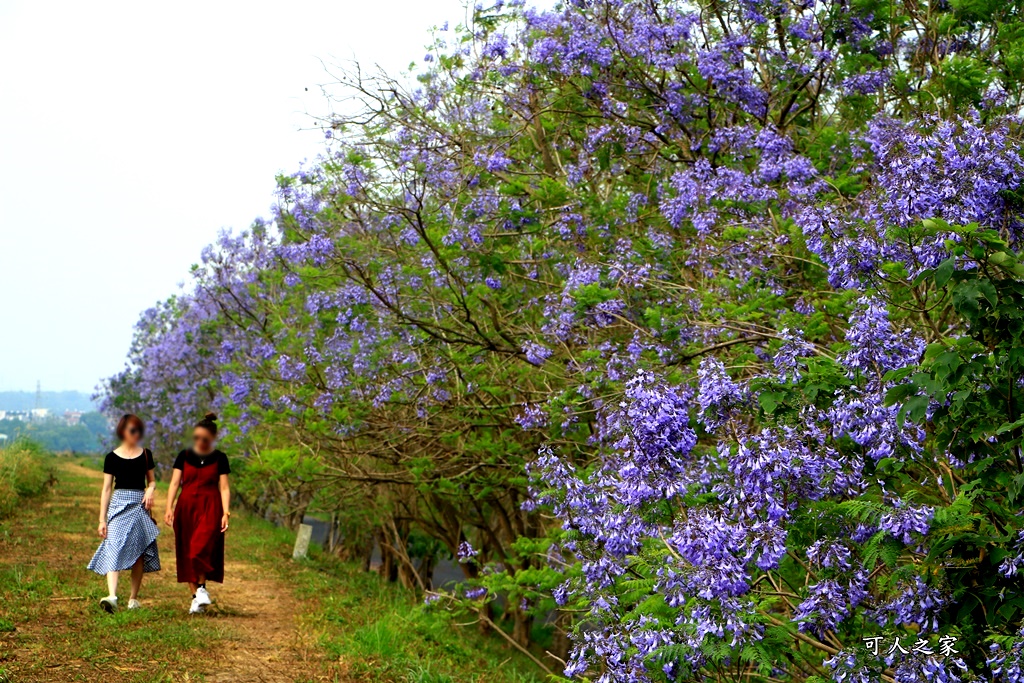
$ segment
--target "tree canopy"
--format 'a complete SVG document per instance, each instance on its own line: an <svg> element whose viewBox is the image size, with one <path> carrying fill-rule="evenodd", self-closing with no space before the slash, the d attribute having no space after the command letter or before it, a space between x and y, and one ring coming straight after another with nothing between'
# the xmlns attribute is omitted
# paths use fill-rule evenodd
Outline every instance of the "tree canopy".
<svg viewBox="0 0 1024 683"><path fill-rule="evenodd" d="M293 512L315 502L340 518L347 544L376 537L398 579L431 590L427 558L443 551L460 557L469 581L453 595L433 592L432 603L512 622L512 639L527 647L536 617L556 610L555 627L569 636L563 672L604 681L1020 681L1024 520L1021 516L1024 340L1020 126L1024 48L1020 4L985 0L711 1L577 0L543 12L513 2L477 8L470 26L438 31L413 84L354 68L329 90L359 112L326 120L327 144L317 164L281 179L277 213L210 246L186 291L143 315L126 370L108 381L107 408L139 412L172 442L211 405L228 415L231 437L270 491Z"/></svg>

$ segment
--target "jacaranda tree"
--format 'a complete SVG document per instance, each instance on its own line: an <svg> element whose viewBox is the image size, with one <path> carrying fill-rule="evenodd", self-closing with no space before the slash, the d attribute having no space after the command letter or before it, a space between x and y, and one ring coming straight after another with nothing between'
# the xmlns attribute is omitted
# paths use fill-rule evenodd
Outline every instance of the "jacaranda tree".
<svg viewBox="0 0 1024 683"><path fill-rule="evenodd" d="M173 437L212 402L227 414L256 479L293 515L311 505L333 513L344 547L383 549L385 573L428 591L430 603L476 614L486 626L506 618L520 648L553 627L552 657L567 676L609 681L1019 681L1022 644L1024 340L1020 126L1024 41L1019 4L986 0L719 1L581 0L544 12L513 4L477 8L470 26L438 32L414 84L353 69L327 89L347 113L325 120L326 152L314 166L281 180L277 215L208 249L188 291L143 317L127 370L108 383L111 408L134 407ZM430 571L439 552L459 556L468 580L454 595L432 591Z"/></svg>

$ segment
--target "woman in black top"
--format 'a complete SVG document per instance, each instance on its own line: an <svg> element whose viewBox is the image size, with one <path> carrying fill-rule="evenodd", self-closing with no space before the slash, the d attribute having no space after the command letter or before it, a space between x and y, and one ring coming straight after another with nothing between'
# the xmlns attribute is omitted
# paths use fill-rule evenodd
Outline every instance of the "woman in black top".
<svg viewBox="0 0 1024 683"><path fill-rule="evenodd" d="M104 479L101 494L98 533L103 540L88 566L91 570L106 576L109 594L99 602L108 613L117 609L117 589L120 570L131 570L131 592L127 609L139 608L138 596L144 573L159 571L160 563L156 540L159 530L151 516L155 493L154 463L152 453L140 445L144 430L143 422L136 415L124 415L118 423L116 433L122 441L121 445L107 455L104 464Z"/></svg>
<svg viewBox="0 0 1024 683"><path fill-rule="evenodd" d="M194 447L181 452L174 464L168 491L165 522L174 528L176 550L178 583L188 583L193 596L189 611L192 615L202 613L212 601L206 586L207 581L223 583L225 535L229 527L230 513L230 466L226 455L215 448L217 429L216 415L209 413L193 428ZM174 502L180 486L180 497Z"/></svg>

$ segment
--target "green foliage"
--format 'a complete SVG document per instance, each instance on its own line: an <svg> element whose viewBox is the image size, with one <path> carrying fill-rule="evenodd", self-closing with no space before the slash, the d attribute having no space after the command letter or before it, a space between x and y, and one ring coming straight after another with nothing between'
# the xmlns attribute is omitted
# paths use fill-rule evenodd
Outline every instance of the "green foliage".
<svg viewBox="0 0 1024 683"><path fill-rule="evenodd" d="M0 518L11 514L20 504L22 499L38 495L44 491L53 478L51 466L43 449L34 443L22 440L4 448L0 448Z"/></svg>
<svg viewBox="0 0 1024 683"><path fill-rule="evenodd" d="M259 514L274 519L286 519L306 510L314 493L321 488L318 483L323 474L323 466L321 462L304 454L300 449L292 448L258 450L249 457L237 460L233 473L234 486L241 500Z"/></svg>
<svg viewBox="0 0 1024 683"><path fill-rule="evenodd" d="M967 323L964 335L942 338L928 346L923 364L887 394L889 404L903 403L901 411L910 421L930 423L935 449L948 454L952 462L962 463L957 475L948 467L937 472L945 504L936 510L928 561L944 571L960 603L954 619L964 633L979 640L990 631L1001 632L1024 617L1024 598L1017 592L1018 582L999 573L1000 564L1008 557L1005 548L1024 526L1019 510L1024 506L1024 470L1021 462L1024 392L1024 264L999 234L972 225L955 229L963 240L950 246L953 256L933 270L923 273L918 282L934 284L938 296ZM948 231L949 226L937 221L929 227Z"/></svg>

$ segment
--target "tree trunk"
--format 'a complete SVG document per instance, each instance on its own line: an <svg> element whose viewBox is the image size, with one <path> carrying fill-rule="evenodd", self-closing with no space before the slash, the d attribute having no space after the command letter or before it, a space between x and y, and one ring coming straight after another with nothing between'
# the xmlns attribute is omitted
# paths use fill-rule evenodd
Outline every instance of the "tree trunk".
<svg viewBox="0 0 1024 683"><path fill-rule="evenodd" d="M528 648L531 642L531 632L534 618L522 610L517 608L511 609L514 624L512 636L516 643L524 648Z"/></svg>
<svg viewBox="0 0 1024 683"><path fill-rule="evenodd" d="M493 621L493 608L491 602L488 602L481 606L478 612L481 616L479 623L479 633L486 635L491 633L491 624Z"/></svg>
<svg viewBox="0 0 1024 683"><path fill-rule="evenodd" d="M422 585L425 589L430 590L433 588L432 582L433 572L436 565L436 553L429 553L422 557L417 571L418 571Z"/></svg>
<svg viewBox="0 0 1024 683"><path fill-rule="evenodd" d="M379 568L379 574L390 582L396 581L397 575L397 569L394 556L385 543L380 544L381 556L381 564Z"/></svg>
<svg viewBox="0 0 1024 683"><path fill-rule="evenodd" d="M338 522L336 513L332 512L325 542L327 553L334 553L337 547L337 528Z"/></svg>
<svg viewBox="0 0 1024 683"><path fill-rule="evenodd" d="M404 588L411 589L416 589L419 585L415 575L415 570L409 563L400 557L397 564L398 572L398 578L400 583Z"/></svg>
<svg viewBox="0 0 1024 683"><path fill-rule="evenodd" d="M362 560L362 570L367 572L371 569L373 553L377 543L377 535L375 531L368 534L364 540L363 546L360 553Z"/></svg>
<svg viewBox="0 0 1024 683"><path fill-rule="evenodd" d="M568 633L572 623L572 618L569 613L559 610L557 612L553 623L554 629L551 648L550 650L551 654L560 659L562 663L567 662L571 645Z"/></svg>

